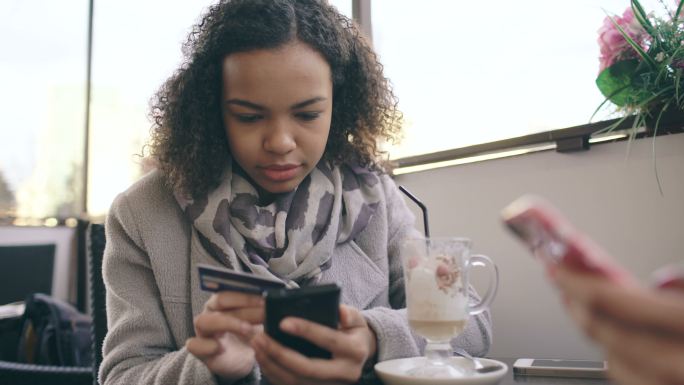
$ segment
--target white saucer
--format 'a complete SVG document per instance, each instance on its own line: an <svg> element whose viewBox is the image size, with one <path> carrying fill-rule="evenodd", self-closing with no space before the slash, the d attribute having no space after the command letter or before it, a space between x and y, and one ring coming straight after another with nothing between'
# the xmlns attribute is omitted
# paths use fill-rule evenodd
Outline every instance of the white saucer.
<svg viewBox="0 0 684 385"><path fill-rule="evenodd" d="M479 373L473 372L469 374L458 377L446 378L435 378L420 376L416 376L408 374L409 371L427 360L423 357L413 357L409 358L396 359L377 363L374 368L379 377L385 385L414 385L418 384L425 385L493 385L498 383L507 372L508 368L506 364L502 362L490 359L482 358L479 359L485 367L489 365L501 364L501 369L487 373ZM467 372L471 372L473 364L470 360L462 357L453 357L448 361L457 368L462 368Z"/></svg>

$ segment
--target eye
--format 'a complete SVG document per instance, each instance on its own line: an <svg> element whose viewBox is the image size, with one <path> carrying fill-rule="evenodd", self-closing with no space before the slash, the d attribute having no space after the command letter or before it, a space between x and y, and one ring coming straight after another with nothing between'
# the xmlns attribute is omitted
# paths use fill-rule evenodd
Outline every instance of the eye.
<svg viewBox="0 0 684 385"><path fill-rule="evenodd" d="M294 115L299 119L306 121L312 121L318 118L320 118L319 117L321 113L319 112L313 111L310 111L306 112L299 112Z"/></svg>
<svg viewBox="0 0 684 385"><path fill-rule="evenodd" d="M258 114L235 114L236 119L240 122L245 123L253 123L259 120L263 119L263 116Z"/></svg>

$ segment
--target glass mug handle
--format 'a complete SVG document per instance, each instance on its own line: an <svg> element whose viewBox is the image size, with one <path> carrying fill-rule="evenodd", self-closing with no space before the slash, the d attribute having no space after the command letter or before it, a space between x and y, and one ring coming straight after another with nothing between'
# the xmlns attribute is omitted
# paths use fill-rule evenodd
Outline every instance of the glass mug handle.
<svg viewBox="0 0 684 385"><path fill-rule="evenodd" d="M482 313L488 306L491 303L495 296L498 288L499 276L498 268L490 258L484 255L471 255L466 265L466 266L469 271L471 267L485 267L489 272L489 282L487 290L478 303L474 304L469 304L469 314L474 315Z"/></svg>

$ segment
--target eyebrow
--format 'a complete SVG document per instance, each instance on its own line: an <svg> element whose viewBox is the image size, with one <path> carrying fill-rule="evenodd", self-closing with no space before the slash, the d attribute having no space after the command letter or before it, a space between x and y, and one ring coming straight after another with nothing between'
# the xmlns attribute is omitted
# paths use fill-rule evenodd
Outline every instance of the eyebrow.
<svg viewBox="0 0 684 385"><path fill-rule="evenodd" d="M234 98L225 101L225 105L237 105L241 106L255 110L260 111L267 110L264 106L242 99ZM315 103L326 100L325 97L318 96L295 104L289 108L293 110L303 108Z"/></svg>

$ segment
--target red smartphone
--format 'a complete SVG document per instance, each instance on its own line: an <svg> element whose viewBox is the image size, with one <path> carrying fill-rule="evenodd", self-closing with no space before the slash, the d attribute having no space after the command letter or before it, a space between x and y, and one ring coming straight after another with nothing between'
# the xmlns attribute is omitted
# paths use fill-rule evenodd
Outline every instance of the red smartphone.
<svg viewBox="0 0 684 385"><path fill-rule="evenodd" d="M578 230L554 207L547 201L540 197L532 195L525 195L510 204L502 210L502 219L509 229L529 247L535 256L547 264L555 264L562 263L577 269L602 276L617 282L632 281L631 275L611 258L607 253L587 236Z"/></svg>

